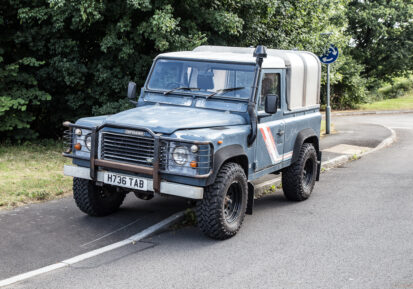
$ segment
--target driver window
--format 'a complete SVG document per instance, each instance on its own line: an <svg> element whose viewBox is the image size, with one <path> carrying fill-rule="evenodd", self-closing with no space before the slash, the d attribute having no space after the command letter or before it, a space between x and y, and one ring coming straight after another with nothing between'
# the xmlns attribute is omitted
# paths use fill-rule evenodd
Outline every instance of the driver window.
<svg viewBox="0 0 413 289"><path fill-rule="evenodd" d="M265 97L270 94L278 95L279 98L280 96L280 74L278 73L265 73L263 76L261 86L261 92L260 99L258 107L258 111L264 111L265 109ZM281 101L279 101L278 104L278 108L282 107L281 106Z"/></svg>

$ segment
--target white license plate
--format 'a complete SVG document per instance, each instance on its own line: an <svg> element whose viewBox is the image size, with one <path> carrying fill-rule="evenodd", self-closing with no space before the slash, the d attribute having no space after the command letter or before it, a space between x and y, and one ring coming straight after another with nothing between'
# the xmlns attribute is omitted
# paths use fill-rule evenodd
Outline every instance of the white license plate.
<svg viewBox="0 0 413 289"><path fill-rule="evenodd" d="M145 179L137 177L129 176L113 173L105 172L104 175L104 183L133 189L145 191L147 190L147 179Z"/></svg>

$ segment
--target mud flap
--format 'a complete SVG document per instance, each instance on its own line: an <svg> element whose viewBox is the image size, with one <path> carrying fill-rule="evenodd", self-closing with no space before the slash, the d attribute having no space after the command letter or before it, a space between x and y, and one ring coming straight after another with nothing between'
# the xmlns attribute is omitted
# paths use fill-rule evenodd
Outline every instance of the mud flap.
<svg viewBox="0 0 413 289"><path fill-rule="evenodd" d="M321 169L321 165L322 153L323 152L319 151L317 153L317 172L316 181L319 181Z"/></svg>
<svg viewBox="0 0 413 289"><path fill-rule="evenodd" d="M248 182L248 194L247 203L246 214L251 215L252 215L253 210L254 198L254 185L252 183Z"/></svg>

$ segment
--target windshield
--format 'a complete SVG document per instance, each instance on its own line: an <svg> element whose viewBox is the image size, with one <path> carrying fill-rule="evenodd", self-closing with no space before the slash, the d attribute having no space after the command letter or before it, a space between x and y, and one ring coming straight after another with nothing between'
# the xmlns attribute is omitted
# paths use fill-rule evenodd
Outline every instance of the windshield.
<svg viewBox="0 0 413 289"><path fill-rule="evenodd" d="M217 96L222 95L226 97L232 97L248 99L251 95L254 77L254 65L217 63L212 62L190 61L167 59L157 60L148 84L148 88L154 90L162 90L167 94L176 92L189 91L193 94L205 94L205 96Z"/></svg>

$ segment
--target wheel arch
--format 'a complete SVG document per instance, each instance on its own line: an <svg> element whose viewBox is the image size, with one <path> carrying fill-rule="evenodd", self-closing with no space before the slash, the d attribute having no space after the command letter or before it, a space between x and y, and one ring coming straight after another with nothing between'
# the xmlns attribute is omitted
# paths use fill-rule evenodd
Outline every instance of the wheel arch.
<svg viewBox="0 0 413 289"><path fill-rule="evenodd" d="M294 163L298 159L300 152L301 146L305 143L309 143L313 144L318 156L320 150L319 147L319 137L313 129L309 128L303 130L298 133L294 144L293 153L291 163Z"/></svg>
<svg viewBox="0 0 413 289"><path fill-rule="evenodd" d="M248 180L248 158L242 146L238 144L234 144L225 147L218 150L214 153L213 172L207 179L206 185L210 185L214 182L217 175L220 169L225 163L232 162L239 164L243 168Z"/></svg>

